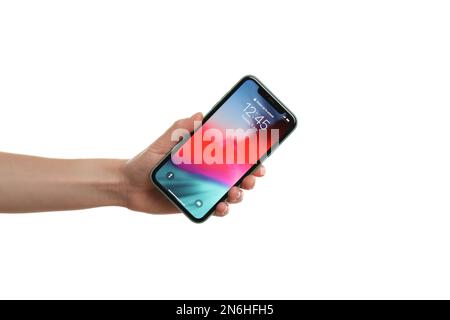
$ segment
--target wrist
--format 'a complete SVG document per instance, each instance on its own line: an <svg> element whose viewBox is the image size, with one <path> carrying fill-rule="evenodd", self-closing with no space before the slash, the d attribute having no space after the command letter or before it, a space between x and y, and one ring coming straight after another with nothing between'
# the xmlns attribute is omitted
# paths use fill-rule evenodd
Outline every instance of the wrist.
<svg viewBox="0 0 450 320"><path fill-rule="evenodd" d="M101 167L101 177L97 180L96 184L96 188L102 196L105 206L121 206L125 207L127 202L126 200L127 196L125 179L124 170L123 170L126 160L112 159L103 159Z"/></svg>

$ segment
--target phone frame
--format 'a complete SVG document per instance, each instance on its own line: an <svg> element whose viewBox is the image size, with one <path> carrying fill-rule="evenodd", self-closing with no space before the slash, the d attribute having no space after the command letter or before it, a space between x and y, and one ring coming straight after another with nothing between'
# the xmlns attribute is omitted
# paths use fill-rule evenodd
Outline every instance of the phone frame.
<svg viewBox="0 0 450 320"><path fill-rule="evenodd" d="M193 222L200 223L206 221L212 214L215 208L219 202L223 201L227 198L228 192L232 187L227 192L224 196L215 203L202 218L196 218L179 202L177 198L167 191L163 185L156 179L156 173L171 157L172 152L176 151L195 133L227 100L240 88L242 84L248 80L254 81L259 86L258 91L262 89L266 95L265 99L269 98L268 102L273 105L278 111L281 110L287 114L291 125L289 130L284 137L280 138L279 143L275 146L277 147L294 131L297 125L297 120L293 113L258 79L252 75L247 75L240 80L224 95L204 117L202 121L202 125L191 133L188 139L184 139L172 148L154 168L149 175L150 180L157 188L163 194ZM276 148L270 147L264 155L236 182L234 186L238 186L242 183L243 179L252 173Z"/></svg>

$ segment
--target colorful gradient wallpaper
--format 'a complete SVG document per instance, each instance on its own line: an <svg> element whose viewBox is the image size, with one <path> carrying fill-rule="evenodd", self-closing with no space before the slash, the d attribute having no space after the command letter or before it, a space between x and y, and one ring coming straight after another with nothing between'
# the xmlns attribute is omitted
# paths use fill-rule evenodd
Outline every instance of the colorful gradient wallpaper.
<svg viewBox="0 0 450 320"><path fill-rule="evenodd" d="M173 196L197 219L203 218L241 177L251 168L255 160L259 159L276 142L276 138L279 134L280 139L287 133L289 125L284 118L287 114L281 114L264 99L258 92L259 85L251 79L247 79L204 124L201 129L196 131L193 136L186 140L183 146L173 154L170 159L160 167L155 174L155 178L164 189ZM246 135L229 138L230 129L241 129L245 131ZM216 161L212 163L205 160L204 155L211 155ZM227 152L230 143L234 144L233 153ZM244 156L240 158L239 150L244 150ZM243 143L244 149L238 147L239 143ZM256 157L252 155L251 151L256 151ZM252 133L256 139L249 139ZM196 155L201 161L195 160ZM266 141L260 137L267 137ZM183 163L182 159L189 159Z"/></svg>

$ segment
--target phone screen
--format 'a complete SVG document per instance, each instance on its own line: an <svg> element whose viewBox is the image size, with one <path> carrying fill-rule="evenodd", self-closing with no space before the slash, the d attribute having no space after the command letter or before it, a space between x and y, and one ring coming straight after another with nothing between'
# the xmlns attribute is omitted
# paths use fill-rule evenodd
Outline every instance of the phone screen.
<svg viewBox="0 0 450 320"><path fill-rule="evenodd" d="M295 126L295 118L276 98L265 89L259 81L251 77L242 79L228 94L205 118L202 127L186 137L173 152L154 169L152 176L153 180L164 193L195 221L202 221L213 212L215 206L227 193L231 187L237 183L257 165L259 161L290 133Z"/></svg>

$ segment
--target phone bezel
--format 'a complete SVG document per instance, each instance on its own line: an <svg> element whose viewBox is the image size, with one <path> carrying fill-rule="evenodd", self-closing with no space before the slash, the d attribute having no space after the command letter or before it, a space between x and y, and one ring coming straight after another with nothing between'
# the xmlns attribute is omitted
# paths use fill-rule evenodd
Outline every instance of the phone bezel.
<svg viewBox="0 0 450 320"><path fill-rule="evenodd" d="M278 108L287 114L290 120L290 126L285 136L280 139L278 146L293 132L297 125L297 120L293 113L264 85L263 85L259 79L252 75L246 75L239 82L234 85L231 89L204 117L202 121L202 126L231 96L234 92L240 88L242 84L248 80L254 81L259 86L258 90L264 90L264 94L270 98L276 104L276 108ZM218 203L226 199L228 192L215 203L202 218L196 218L179 202L177 198L167 191L163 185L156 179L156 172L170 159L172 151L176 148L179 149L182 145L178 144L172 148L155 167L150 173L149 177L152 183L175 205L192 221L198 223L206 221L212 214ZM236 183L234 186L240 185L245 177L252 173L276 148L271 147ZM192 136L198 128L194 131L189 135Z"/></svg>

